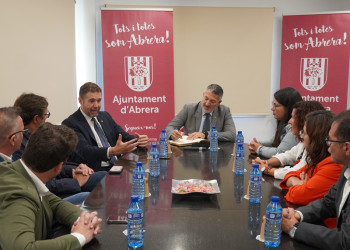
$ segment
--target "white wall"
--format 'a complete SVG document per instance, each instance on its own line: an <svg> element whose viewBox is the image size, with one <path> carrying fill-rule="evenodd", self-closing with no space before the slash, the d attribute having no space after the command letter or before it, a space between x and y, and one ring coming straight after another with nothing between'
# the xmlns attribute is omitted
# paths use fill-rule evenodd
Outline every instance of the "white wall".
<svg viewBox="0 0 350 250"><path fill-rule="evenodd" d="M76 94L75 55L74 36L75 32L74 25L75 20L74 11L75 5L73 0L10 0L8 1L1 1L0 15L0 94L1 106L10 106L14 104L16 98L24 92L32 92L36 94L44 96L48 99L51 116L48 120L53 123L59 123L76 109Z"/></svg>
<svg viewBox="0 0 350 250"><path fill-rule="evenodd" d="M350 10L350 1L346 0L335 0L331 1L327 0L268 0L264 1L258 0L164 0L140 0L136 2L132 2L124 0L94 0L96 1L77 0L76 9L77 26L76 26L78 46L84 55L78 54L77 58L78 64L77 72L78 86L88 80L95 81L102 84L102 79L96 79L96 72L101 70L102 62L96 65L96 61L101 62L101 43L99 38L101 37L100 18L100 9L104 4L123 5L133 5L131 4L146 6L206 6L235 7L276 7L274 23L271 78L271 101L274 92L279 89L280 68L282 17L283 14L295 14L320 12L343 11ZM250 141L254 137L261 139L267 139L273 136L275 123L273 117L267 116L233 117L238 130L242 130L245 136L246 141ZM247 96L247 102L241 105L259 105L259 100L250 100ZM94 48L97 48L96 53ZM226 97L229 94L225 93Z"/></svg>

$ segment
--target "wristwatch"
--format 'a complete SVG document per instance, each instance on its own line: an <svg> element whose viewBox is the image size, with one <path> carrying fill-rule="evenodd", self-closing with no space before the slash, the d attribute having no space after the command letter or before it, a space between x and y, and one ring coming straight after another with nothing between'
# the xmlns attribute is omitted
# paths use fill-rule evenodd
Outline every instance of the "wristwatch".
<svg viewBox="0 0 350 250"><path fill-rule="evenodd" d="M297 228L299 224L299 222L295 224L288 230L289 237L290 236L292 238L294 238L295 233Z"/></svg>

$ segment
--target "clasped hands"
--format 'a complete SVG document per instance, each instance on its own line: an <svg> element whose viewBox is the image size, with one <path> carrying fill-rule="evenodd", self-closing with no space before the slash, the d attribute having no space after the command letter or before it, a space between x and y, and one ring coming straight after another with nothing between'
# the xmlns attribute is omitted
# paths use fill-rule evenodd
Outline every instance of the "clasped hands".
<svg viewBox="0 0 350 250"><path fill-rule="evenodd" d="M248 147L250 152L253 153L257 153L258 148L262 145L256 140L258 139L254 138L253 139L249 144Z"/></svg>
<svg viewBox="0 0 350 250"><path fill-rule="evenodd" d="M80 187L83 187L81 186L85 185L89 178L94 172L94 170L90 168L86 165L84 164L80 164L79 166L74 169L72 169L72 177L78 181Z"/></svg>
<svg viewBox="0 0 350 250"><path fill-rule="evenodd" d="M297 212L292 208L284 208L282 211L282 224L281 222L282 230L283 232L288 233L289 229L295 224L299 222L301 218L299 213Z"/></svg>
<svg viewBox="0 0 350 250"><path fill-rule="evenodd" d="M84 211L82 212L81 212L80 216L77 221L75 221L71 229L71 233L79 233L85 237L86 241L86 243L90 242L96 235L101 233L100 227L102 220L101 218L98 218L98 213L95 211L91 213L87 212L88 211Z"/></svg>

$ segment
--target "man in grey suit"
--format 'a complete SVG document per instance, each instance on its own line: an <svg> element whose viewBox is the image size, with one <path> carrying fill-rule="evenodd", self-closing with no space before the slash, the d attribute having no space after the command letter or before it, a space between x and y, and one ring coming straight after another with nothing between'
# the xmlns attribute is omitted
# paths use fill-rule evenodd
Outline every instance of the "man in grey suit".
<svg viewBox="0 0 350 250"><path fill-rule="evenodd" d="M322 249L350 249L350 204L349 200L350 182L350 109L337 115L334 119L328 136L325 140L329 147L328 150L330 152L333 162L345 165L336 184L332 186L327 194L321 199L315 201L306 206L297 209L287 208L283 209L282 222L282 230L296 240L301 241L309 245ZM337 227L333 229L328 228L322 224L324 220L333 217L337 217Z"/></svg>
<svg viewBox="0 0 350 250"><path fill-rule="evenodd" d="M218 141L235 141L236 130L235 127L230 110L227 106L221 105L223 94L223 89L218 84L211 84L206 89L203 95L202 101L197 103L186 104L183 108L166 127L166 130L168 138L175 140L182 138L182 135L188 135L188 139L195 139L199 138L206 139L210 130L211 126L216 126L218 133ZM184 126L184 132L178 131Z"/></svg>

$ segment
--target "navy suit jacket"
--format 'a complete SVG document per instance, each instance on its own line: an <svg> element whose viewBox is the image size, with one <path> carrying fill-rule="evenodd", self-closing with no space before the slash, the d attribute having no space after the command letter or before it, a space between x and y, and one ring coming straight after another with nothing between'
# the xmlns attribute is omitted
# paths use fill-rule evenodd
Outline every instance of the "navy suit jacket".
<svg viewBox="0 0 350 250"><path fill-rule="evenodd" d="M333 249L337 250L340 249L350 249L350 205L349 196L343 207L340 216L337 220L337 228L331 229L319 224L324 220L328 218L335 217L338 215L343 193L344 185L346 184L347 180L344 175L345 170L349 167L345 166L342 171L336 184L332 186L324 198L315 201L306 206L296 209L303 213L303 220L298 226L294 236L294 239L301 241L309 245L328 250Z"/></svg>
<svg viewBox="0 0 350 250"><path fill-rule="evenodd" d="M79 141L77 146L70 160L78 164L83 163L94 169L96 171L105 170L105 168L101 168L101 161L109 161L107 154L108 147L98 147L98 145L89 124L88 123L79 108L78 110L67 118L61 123L73 129L76 133L78 137ZM104 111L100 111L97 118L104 132L111 147L115 146L118 138L121 133L123 142L136 138L136 136L131 135L124 131L112 118L109 113Z"/></svg>

